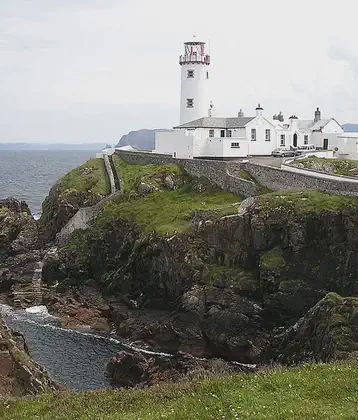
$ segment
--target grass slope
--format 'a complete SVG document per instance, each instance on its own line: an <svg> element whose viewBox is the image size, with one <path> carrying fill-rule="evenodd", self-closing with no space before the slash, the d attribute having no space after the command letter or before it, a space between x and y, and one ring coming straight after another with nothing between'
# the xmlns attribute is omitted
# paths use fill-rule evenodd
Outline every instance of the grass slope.
<svg viewBox="0 0 358 420"><path fill-rule="evenodd" d="M268 212L279 207L284 207L297 213L310 212L320 212L326 210L334 210L339 211L358 206L358 198L346 196L324 193L317 190L284 190L263 195L258 197L263 212Z"/></svg>
<svg viewBox="0 0 358 420"><path fill-rule="evenodd" d="M219 215L226 212L229 208L231 214L237 212L237 208L230 205L238 202L239 198L233 194L224 192L198 193L186 193L179 190L177 191L166 191L154 192L143 198L135 200L123 201L115 201L108 204L103 212L98 218L97 223L101 224L105 223L109 220L123 217L134 220L138 224L147 232L155 231L164 234L175 231L179 232L184 231L190 228L193 212L197 210L208 210L213 209L217 210Z"/></svg>
<svg viewBox="0 0 358 420"><path fill-rule="evenodd" d="M91 191L96 194L103 195L108 195L110 192L110 187L108 177L106 173L103 159L98 159L92 158L79 167L72 170L62 177L57 185L58 191L61 193L68 191L86 192Z"/></svg>
<svg viewBox="0 0 358 420"><path fill-rule="evenodd" d="M124 186L124 192L135 191L137 186L141 179L156 175L171 173L175 175L181 175L181 170L178 165L170 164L152 164L142 165L132 164L128 163L120 158L119 156L113 155L113 161L116 166L119 170L121 179Z"/></svg>
<svg viewBox="0 0 358 420"><path fill-rule="evenodd" d="M146 233L154 231L164 234L176 231L180 232L190 229L193 212L197 210L215 210L218 215L233 214L237 211L238 206L232 206L241 200L236 194L220 191L210 186L207 180L196 179L191 177L177 165L164 165L150 164L146 165L130 164L122 160L118 156L114 156L114 161L119 170L124 189L125 195L112 202L107 204L104 210L97 218L97 224L104 225L110 220L121 218L131 219L141 226ZM142 197L135 194L138 184L143 180L157 183L159 190ZM168 175L182 178L183 184L181 188L171 191L160 186L161 180ZM203 192L198 192L194 187L199 183L205 187Z"/></svg>
<svg viewBox="0 0 358 420"><path fill-rule="evenodd" d="M125 390L83 393L63 393L52 395L44 395L31 400L4 401L0 408L0 418L5 420L52 419L77 419L129 420L182 419L198 420L217 419L275 419L279 420L292 419L314 419L318 420L357 419L358 395L358 361L349 363L309 365L291 370L272 370L257 374L237 375L199 381L193 381L170 385L166 384L143 390Z"/></svg>

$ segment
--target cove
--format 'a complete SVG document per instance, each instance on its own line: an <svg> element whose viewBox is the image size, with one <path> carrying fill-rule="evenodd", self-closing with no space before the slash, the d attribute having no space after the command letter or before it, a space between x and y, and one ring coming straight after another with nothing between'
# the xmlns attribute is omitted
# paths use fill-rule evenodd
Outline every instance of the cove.
<svg viewBox="0 0 358 420"><path fill-rule="evenodd" d="M96 389L110 388L111 384L105 376L106 366L110 358L124 348L119 341L113 338L101 336L82 330L60 328L58 319L48 314L46 307L32 308L26 310L15 310L6 305L0 305L0 312L7 326L23 334L29 349L31 357L37 361L46 369L53 379L75 391L86 391Z"/></svg>

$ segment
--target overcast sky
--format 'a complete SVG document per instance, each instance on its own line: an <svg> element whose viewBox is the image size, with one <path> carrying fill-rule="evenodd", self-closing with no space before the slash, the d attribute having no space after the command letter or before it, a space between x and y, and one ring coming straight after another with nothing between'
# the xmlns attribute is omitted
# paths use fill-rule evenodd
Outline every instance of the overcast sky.
<svg viewBox="0 0 358 420"><path fill-rule="evenodd" d="M235 116L241 107L247 116L253 115L258 101L264 108L266 117L281 110L287 117L294 113L304 120L313 117L315 107L321 107L323 117L333 116L340 122L358 122L358 64L357 19L358 7L354 0L302 0L298 1L264 0L247 1L233 0L145 0L0 0L0 141L85 142L101 141L114 143L128 131L143 128L169 128L179 122L180 67L177 58L183 51L182 43L196 34L198 40L210 41L212 62L211 68L212 98L219 116Z"/></svg>

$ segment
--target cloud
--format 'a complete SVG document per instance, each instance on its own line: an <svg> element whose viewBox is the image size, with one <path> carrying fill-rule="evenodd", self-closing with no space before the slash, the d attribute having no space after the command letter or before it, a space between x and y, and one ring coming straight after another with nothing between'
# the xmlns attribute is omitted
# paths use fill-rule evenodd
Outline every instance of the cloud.
<svg viewBox="0 0 358 420"><path fill-rule="evenodd" d="M194 34L205 41L210 39L212 60L211 70L212 96L218 115L236 115L241 107L247 115L252 115L258 102L262 102L268 117L281 110L286 115L296 114L303 118L310 118L316 106L320 106L324 115L336 117L340 122L354 118L358 103L356 86L358 46L350 41L355 38L355 16L344 12L353 7L352 0L341 0L339 9L322 0L301 0L300 7L289 8L284 0L261 0L239 3L235 0L196 0L169 1L165 0L0 0L0 85L1 107L0 141L6 140L33 141L39 138L55 141L89 141L103 134L105 141L117 139L129 129L151 127L170 127L178 123L178 108L180 88L180 68L177 57L182 53L182 43ZM324 19L317 18L324 8ZM335 38L339 33L340 41Z"/></svg>

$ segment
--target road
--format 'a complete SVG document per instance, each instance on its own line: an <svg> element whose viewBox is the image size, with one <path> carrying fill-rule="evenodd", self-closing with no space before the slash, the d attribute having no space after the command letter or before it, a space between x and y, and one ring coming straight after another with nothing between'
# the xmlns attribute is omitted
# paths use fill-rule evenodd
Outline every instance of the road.
<svg viewBox="0 0 358 420"><path fill-rule="evenodd" d="M262 165L277 167L279 168L281 165L283 158L275 157L267 156L269 157L256 157L248 158L249 161L255 163Z"/></svg>

